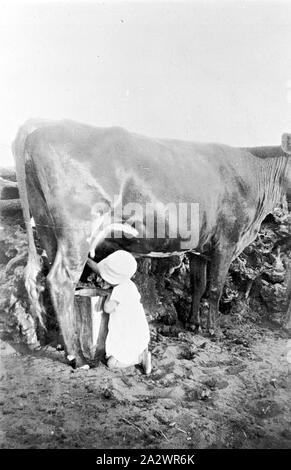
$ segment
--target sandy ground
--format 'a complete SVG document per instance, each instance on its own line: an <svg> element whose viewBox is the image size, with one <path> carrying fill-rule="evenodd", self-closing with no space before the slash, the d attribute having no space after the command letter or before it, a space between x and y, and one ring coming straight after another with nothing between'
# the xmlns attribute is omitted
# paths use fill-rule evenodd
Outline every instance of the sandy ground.
<svg viewBox="0 0 291 470"><path fill-rule="evenodd" d="M229 316L224 316L222 325L223 337L217 341L181 330L173 338L154 333L151 346L153 358L153 372L147 378L138 367L120 371L109 371L104 364L88 371L71 369L65 362L64 354L51 346L32 352L19 343L12 343L5 332L5 319L1 318L1 339L0 408L1 412L0 429L0 448L158 448L162 449L231 448L291 448L291 369L288 376L287 349L287 333L273 326L259 324Z"/></svg>

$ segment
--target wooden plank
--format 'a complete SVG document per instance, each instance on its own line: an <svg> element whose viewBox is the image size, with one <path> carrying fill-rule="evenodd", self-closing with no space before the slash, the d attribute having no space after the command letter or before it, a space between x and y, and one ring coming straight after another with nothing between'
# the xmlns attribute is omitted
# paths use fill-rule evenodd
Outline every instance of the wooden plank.
<svg viewBox="0 0 291 470"><path fill-rule="evenodd" d="M15 199L19 199L19 193L17 185L17 183L9 180L3 179L5 178L0 177L0 199L5 200Z"/></svg>
<svg viewBox="0 0 291 470"><path fill-rule="evenodd" d="M108 315L103 310L103 304L106 297L97 295L95 289L87 288L75 292L74 306L76 315L77 331L79 342L82 353L87 360L96 364L104 359L105 355L105 343L108 331Z"/></svg>
<svg viewBox="0 0 291 470"><path fill-rule="evenodd" d="M101 315L97 341L95 353L95 358L94 358L97 365L100 361L104 361L105 357L105 345L108 332L108 330L109 314L105 313L102 309Z"/></svg>
<svg viewBox="0 0 291 470"><path fill-rule="evenodd" d="M78 337L81 351L84 356L86 360L92 360L94 357L92 341L92 335L91 312L91 302L90 297L79 296L75 296L74 302L74 306L76 318L76 333Z"/></svg>
<svg viewBox="0 0 291 470"><path fill-rule="evenodd" d="M16 172L14 167L0 167L0 177L11 181L16 182Z"/></svg>
<svg viewBox="0 0 291 470"><path fill-rule="evenodd" d="M22 210L20 199L9 199L5 200L0 200L0 213L14 213Z"/></svg>
<svg viewBox="0 0 291 470"><path fill-rule="evenodd" d="M102 300L100 303L100 297L94 296L95 297L91 297L91 313L92 333L92 343L97 345L98 335L99 337L99 331L101 324L101 317L103 312L102 305Z"/></svg>

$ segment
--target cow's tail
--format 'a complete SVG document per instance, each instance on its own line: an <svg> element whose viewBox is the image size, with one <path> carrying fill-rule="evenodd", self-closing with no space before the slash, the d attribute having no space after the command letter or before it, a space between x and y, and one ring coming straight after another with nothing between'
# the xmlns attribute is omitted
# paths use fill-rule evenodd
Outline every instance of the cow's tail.
<svg viewBox="0 0 291 470"><path fill-rule="evenodd" d="M25 285L35 314L44 330L45 327L43 319L44 311L39 300L40 298L40 294L43 288L37 284L37 277L41 269L41 262L36 247L33 234L27 189L25 165L26 154L25 143L28 135L41 126L35 121L29 121L20 128L12 145L12 150L15 161L16 172L18 187L23 214L28 240L28 262L25 271Z"/></svg>

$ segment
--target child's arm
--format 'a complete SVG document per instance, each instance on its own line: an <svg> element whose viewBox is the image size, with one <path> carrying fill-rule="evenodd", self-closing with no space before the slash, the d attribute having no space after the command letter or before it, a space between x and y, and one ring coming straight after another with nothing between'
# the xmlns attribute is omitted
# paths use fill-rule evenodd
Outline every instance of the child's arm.
<svg viewBox="0 0 291 470"><path fill-rule="evenodd" d="M97 286L96 288L95 286L96 294L98 295L107 297L111 295L112 291L112 289L102 289L102 288Z"/></svg>
<svg viewBox="0 0 291 470"><path fill-rule="evenodd" d="M88 266L96 273L99 274L99 272L98 263L97 263L93 260L90 258L88 258L87 261Z"/></svg>
<svg viewBox="0 0 291 470"><path fill-rule="evenodd" d="M113 313L118 305L120 303L114 300L110 300L110 297L109 299L105 301L104 306L104 311L109 314Z"/></svg>

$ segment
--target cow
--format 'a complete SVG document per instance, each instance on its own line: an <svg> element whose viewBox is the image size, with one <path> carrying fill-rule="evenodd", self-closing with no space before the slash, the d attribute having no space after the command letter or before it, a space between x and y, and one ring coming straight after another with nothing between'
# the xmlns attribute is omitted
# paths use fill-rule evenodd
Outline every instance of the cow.
<svg viewBox="0 0 291 470"><path fill-rule="evenodd" d="M20 128L13 144L19 190L28 237L28 261L25 274L25 284L35 312L41 320L44 313L40 299L41 289L37 280L41 265L35 244L31 223L33 217L39 240L46 253L50 267L47 280L52 302L62 333L67 354L75 357L77 366L83 362L76 331L74 311L74 292L90 252L92 259L102 243L109 243L112 249L125 249L138 256L166 256L176 253L189 253L190 273L193 293L191 309L188 320L191 329L198 329L200 324L199 307L202 296L209 300L208 329L213 334L223 286L230 264L256 237L262 221L273 209L284 195L291 196L291 134L283 134L281 147L236 148L216 143L196 143L182 140L151 138L130 132L120 127L100 128L67 120L57 121L29 120ZM198 208L194 215L195 222L192 226L189 211L182 218L192 229L185 234L173 236L176 220L169 214L177 205L190 204ZM165 236L158 236L153 227L161 216L161 205L171 206L166 221ZM120 210L113 220L109 217L118 207L136 203L143 210L125 214ZM149 204L157 221L149 223L144 211ZM119 236L112 236L112 231L119 232Z"/></svg>

